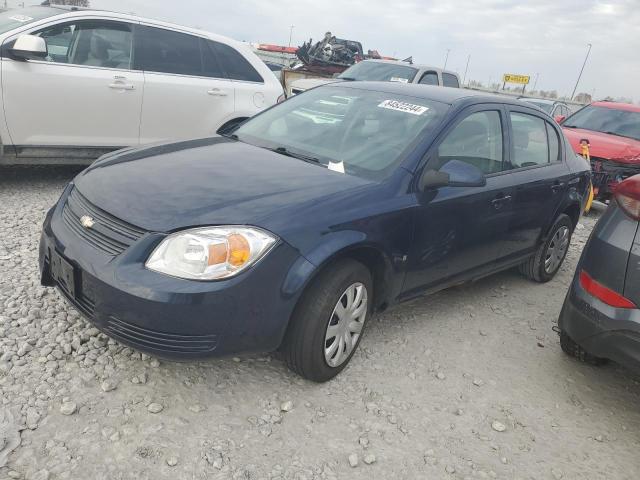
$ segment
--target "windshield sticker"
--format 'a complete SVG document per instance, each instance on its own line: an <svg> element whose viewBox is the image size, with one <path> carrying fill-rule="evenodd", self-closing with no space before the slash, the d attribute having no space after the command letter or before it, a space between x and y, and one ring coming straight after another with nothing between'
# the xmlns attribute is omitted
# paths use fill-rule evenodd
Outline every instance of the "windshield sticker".
<svg viewBox="0 0 640 480"><path fill-rule="evenodd" d="M408 79L407 78L395 77L391 77L390 80L390 82L397 82L404 83L408 83Z"/></svg>
<svg viewBox="0 0 640 480"><path fill-rule="evenodd" d="M334 171L345 174L344 164L345 163L341 161L339 162L330 162L327 166L328 169Z"/></svg>
<svg viewBox="0 0 640 480"><path fill-rule="evenodd" d="M412 104L395 100L385 100L377 106L383 108L399 111L416 115L421 115L430 109L424 106Z"/></svg>
<svg viewBox="0 0 640 480"><path fill-rule="evenodd" d="M8 17L12 20L17 21L22 23L31 21L34 18L24 15L14 15L10 17Z"/></svg>

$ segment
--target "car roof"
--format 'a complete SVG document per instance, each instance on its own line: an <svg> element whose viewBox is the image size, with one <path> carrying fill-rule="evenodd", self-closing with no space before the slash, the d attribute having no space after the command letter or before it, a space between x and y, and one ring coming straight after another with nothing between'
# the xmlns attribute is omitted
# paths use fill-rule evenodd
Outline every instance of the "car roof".
<svg viewBox="0 0 640 480"><path fill-rule="evenodd" d="M342 87L353 88L375 91L392 94L409 96L431 100L447 104L452 104L458 100L467 99L473 99L475 103L491 102L516 105L521 105L523 103L514 98L477 91L460 88L454 88L431 85L415 84L394 82L368 81L354 81L350 82L333 82L317 88L338 88Z"/></svg>
<svg viewBox="0 0 640 480"><path fill-rule="evenodd" d="M590 103L593 106L601 107L618 110L622 110L636 112L640 112L640 106L632 104L626 103L613 102L605 101L601 101L597 102Z"/></svg>
<svg viewBox="0 0 640 480"><path fill-rule="evenodd" d="M146 23L165 28L186 33L189 33L214 40L217 40L238 45L241 43L229 37L213 33L209 31L203 30L169 22L148 17L108 10L89 7L62 6L58 5L44 5L40 8L49 8L56 11L52 16L44 20L49 20L55 18L72 18L80 16L95 15L106 18L125 21Z"/></svg>
<svg viewBox="0 0 640 480"><path fill-rule="evenodd" d="M406 61L399 60L377 59L368 59L363 62L374 63L385 63L406 66L415 68L419 70L432 70L443 73L447 73L458 76L458 73L448 70L444 70L440 68L428 65L422 64L411 63Z"/></svg>

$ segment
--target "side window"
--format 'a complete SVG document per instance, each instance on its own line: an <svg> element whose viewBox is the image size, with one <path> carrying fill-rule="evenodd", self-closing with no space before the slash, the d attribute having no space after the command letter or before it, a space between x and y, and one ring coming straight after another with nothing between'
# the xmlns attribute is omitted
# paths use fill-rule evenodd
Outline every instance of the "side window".
<svg viewBox="0 0 640 480"><path fill-rule="evenodd" d="M501 119L499 111L483 111L471 114L460 122L445 138L439 146L437 152L437 160L435 168L439 168L448 161L453 159L465 162L475 166L486 174L496 173L502 171L503 155L503 140Z"/></svg>
<svg viewBox="0 0 640 480"><path fill-rule="evenodd" d="M52 62L101 67L125 69L131 69L132 32L129 25L124 23L105 21L80 21L75 23L60 24L34 33L45 39L47 44L48 54L47 60Z"/></svg>
<svg viewBox="0 0 640 480"><path fill-rule="evenodd" d="M264 79L260 75L246 59L237 51L233 48L225 44L219 42L209 41L208 43L213 49L223 70L230 79L264 83Z"/></svg>
<svg viewBox="0 0 640 480"><path fill-rule="evenodd" d="M545 122L547 131L548 142L549 146L549 156L550 162L555 162L560 161L559 155L560 155L559 139L555 129L547 122Z"/></svg>
<svg viewBox="0 0 640 480"><path fill-rule="evenodd" d="M206 40L200 38L200 44L202 57L203 73L204 76L215 78L223 79L227 78L219 63L217 59L213 50Z"/></svg>
<svg viewBox="0 0 640 480"><path fill-rule="evenodd" d="M443 71L442 75L443 81L443 86L448 87L458 88L460 87L458 79L455 75L448 73L444 73Z"/></svg>
<svg viewBox="0 0 640 480"><path fill-rule="evenodd" d="M513 149L512 164L513 168L520 168L546 164L549 163L549 146L547 141L546 122L542 119L538 117L526 114L511 112L510 115L512 125L513 137Z"/></svg>
<svg viewBox="0 0 640 480"><path fill-rule="evenodd" d="M439 85L438 76L436 72L432 71L427 71L429 72L424 73L420 79L419 82L420 84L433 85Z"/></svg>
<svg viewBox="0 0 640 480"><path fill-rule="evenodd" d="M145 26L140 26L136 28L135 43L135 68L139 70L166 73L198 76L202 75L202 60L201 56L199 38L191 35L164 29Z"/></svg>

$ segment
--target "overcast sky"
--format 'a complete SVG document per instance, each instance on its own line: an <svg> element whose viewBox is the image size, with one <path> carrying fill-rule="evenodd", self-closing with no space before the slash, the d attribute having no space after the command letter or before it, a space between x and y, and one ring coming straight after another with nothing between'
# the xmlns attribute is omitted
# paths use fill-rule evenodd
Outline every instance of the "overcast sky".
<svg viewBox="0 0 640 480"><path fill-rule="evenodd" d="M468 77L487 83L490 78L494 81L504 73L527 74L534 78L539 72L538 89L557 90L561 96L571 94L587 50L587 44L592 42L593 48L578 90L590 93L595 89L595 97L626 96L640 102L640 0L529 0L421 0L223 0L91 0L91 6L133 13L200 28L241 40L288 45L289 25L295 25L292 44L298 45L310 37L317 41L329 29L335 36L362 41L365 50L376 49L382 54L403 58L413 55L414 61L442 67L447 49L451 50L447 66L463 75L467 56L471 55Z"/></svg>

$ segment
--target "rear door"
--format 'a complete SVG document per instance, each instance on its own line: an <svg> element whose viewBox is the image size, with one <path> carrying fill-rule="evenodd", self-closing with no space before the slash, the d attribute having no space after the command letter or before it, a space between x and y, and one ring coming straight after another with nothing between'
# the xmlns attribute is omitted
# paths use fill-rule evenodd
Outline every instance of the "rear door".
<svg viewBox="0 0 640 480"><path fill-rule="evenodd" d="M134 46L134 67L144 72L145 83L140 128L140 143L203 137L213 135L218 127L234 112L234 83L227 78L214 54L208 46L205 40L197 36L148 25L142 25L136 28Z"/></svg>
<svg viewBox="0 0 640 480"><path fill-rule="evenodd" d="M460 119L448 129L427 155L426 170L437 170L449 161L455 159L476 166L486 175L486 185L482 187L444 187L419 194L420 204L416 211L414 239L407 260L408 266L404 290L407 296L419 291L439 288L457 279L467 278L475 273L493 269L493 263L499 255L500 245L504 242L511 213L512 187L502 174L507 160L508 134L505 112L501 105L486 104L469 108L460 114Z"/></svg>
<svg viewBox="0 0 640 480"><path fill-rule="evenodd" d="M95 146L118 147L138 144L138 133L143 91L143 74L131 69L132 24L110 20L75 20L55 24L28 32L45 38L49 53L45 60L16 61L3 54L2 63L2 91L5 115L13 144L28 146ZM2 46L4 53L15 39Z"/></svg>
<svg viewBox="0 0 640 480"><path fill-rule="evenodd" d="M510 149L510 160L507 166L509 170L504 176L513 190L512 216L509 221L507 237L501 253L502 260L508 260L535 250L558 213L568 187L570 172L562 156L559 129L543 115L528 109L509 105L508 112L511 142Z"/></svg>

